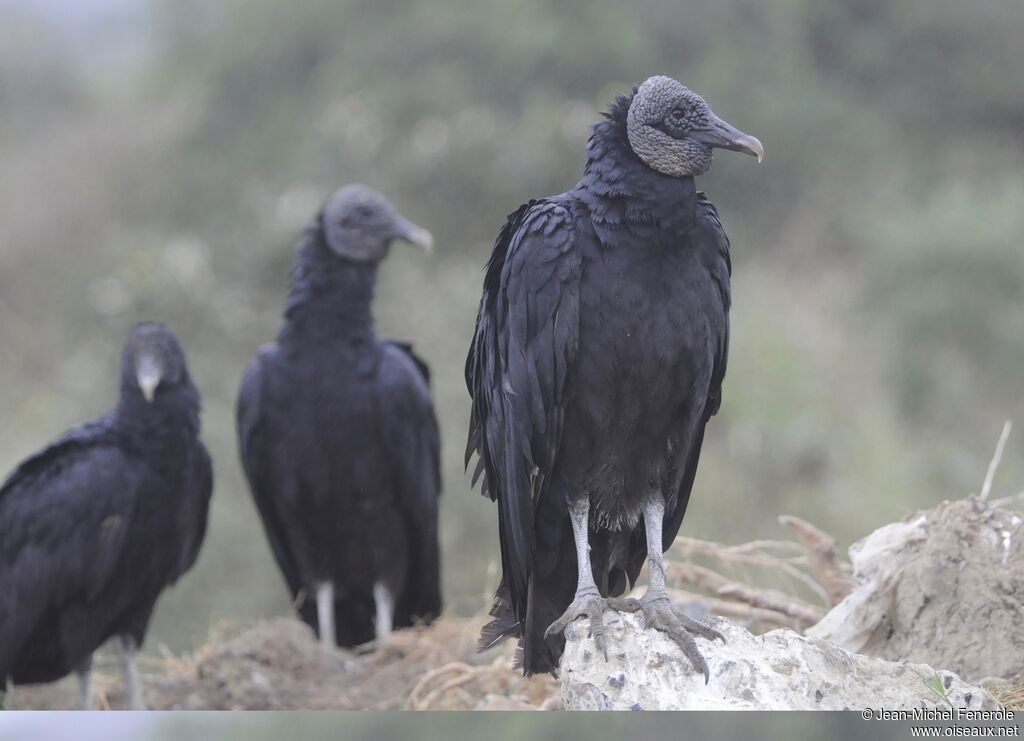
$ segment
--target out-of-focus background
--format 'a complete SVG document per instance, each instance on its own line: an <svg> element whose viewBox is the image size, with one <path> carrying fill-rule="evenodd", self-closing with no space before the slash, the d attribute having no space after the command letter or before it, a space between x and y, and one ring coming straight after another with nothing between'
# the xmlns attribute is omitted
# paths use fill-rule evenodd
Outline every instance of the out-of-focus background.
<svg viewBox="0 0 1024 741"><path fill-rule="evenodd" d="M688 737L714 738L720 741L745 741L751 738L782 738L800 741L827 738L837 741L856 741L868 734L879 741L906 738L909 723L864 721L855 713L717 713L689 714L683 727L676 714L651 714L571 715L560 713L461 713L429 714L308 712L267 714L209 713L184 714L110 713L6 713L0 716L0 741L14 741L39 736L56 741L175 741L182 738L231 741L276 741L283 736L301 741L342 736L368 741L385 741L412 736L425 741L447 741L453 738L473 738L485 735L497 741L517 741L525 737L542 741L595 741L606 738L662 739L677 737L684 726Z"/></svg>
<svg viewBox="0 0 1024 741"><path fill-rule="evenodd" d="M118 350L127 327L140 319L161 318L183 339L204 401L204 435L215 460L216 482L210 529L199 563L158 605L147 649L187 650L201 643L218 620L287 614L289 603L237 464L232 405L243 368L258 347L276 334L295 241L325 196L338 185L361 180L388 194L404 214L433 231L439 248L432 259L398 244L382 271L376 311L382 333L411 340L431 365L444 438L443 583L451 612L479 612L496 581L495 512L469 485L461 467L469 400L461 377L486 259L504 216L526 199L571 188L581 171L588 128L613 97L653 74L669 74L702 93L721 116L765 142L766 162L724 152L700 184L718 206L733 244L734 294L732 345L723 410L712 422L683 534L730 543L780 535L777 514L798 514L835 534L842 546L911 510L978 490L1003 420L1020 416L1024 386L1024 6L1016 0L721 0L711 3L647 0L599 5L581 0L392 1L0 0L0 467L5 471L63 430L105 410L115 398ZM994 493L1013 494L1024 483L1023 437L1011 437Z"/></svg>

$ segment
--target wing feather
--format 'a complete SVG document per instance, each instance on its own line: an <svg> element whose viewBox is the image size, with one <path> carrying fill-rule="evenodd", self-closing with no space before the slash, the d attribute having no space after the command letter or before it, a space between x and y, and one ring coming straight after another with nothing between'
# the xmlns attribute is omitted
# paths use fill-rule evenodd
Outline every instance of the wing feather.
<svg viewBox="0 0 1024 741"><path fill-rule="evenodd" d="M268 381L265 376L273 372L272 361L277 351L276 345L264 346L245 370L236 406L236 419L241 461L274 556L293 595L298 595L303 586L296 562L288 543L287 531L281 519L275 499L276 488L272 471L268 465L273 456L272 443L266 435L266 416L270 411L265 387ZM302 605L310 604L308 599Z"/></svg>
<svg viewBox="0 0 1024 741"><path fill-rule="evenodd" d="M24 461L0 487L0 585L0 643L15 647L47 607L78 598L95 599L109 584L122 557L135 513L138 490L146 472L120 447L119 440L105 420L80 427ZM10 657L0 644L0 679L8 674Z"/></svg>
<svg viewBox="0 0 1024 741"><path fill-rule="evenodd" d="M727 321L719 330L709 390L703 417L696 422L695 429L690 431L688 449L681 451L677 471L676 485L667 498L673 505L666 511L663 532L663 547L666 551L676 537L681 526L695 478L707 421L719 411L722 398L722 388L728 359L729 327ZM731 272L730 243L714 204L701 192L697 193L697 214L703 238L713 241L714 249L708 251L710 262L707 267L718 288L724 309L727 314L731 304L730 281ZM633 560L638 570L644 559L641 555Z"/></svg>
<svg viewBox="0 0 1024 741"><path fill-rule="evenodd" d="M438 511L441 492L440 433L429 390L429 369L425 362L414 354L411 345L388 340L391 351L384 354L379 377L379 417L385 442L389 449L397 451L394 463L399 493L399 505L405 519L407 534L410 540L410 573L407 579L407 586L397 606L396 614L408 620L433 618L441 611L440 560L438 537Z"/></svg>
<svg viewBox="0 0 1024 741"><path fill-rule="evenodd" d="M524 616L534 540L534 512L538 498L544 495L560 445L564 410L568 402L568 380L575 362L579 338L579 286L583 265L583 251L578 244L583 228L576 212L577 204L565 197L529 202L511 215L500 233L486 271L476 331L467 361L466 379L473 402L466 464L475 451L484 471L484 493L497 501L504 578L517 616Z"/></svg>

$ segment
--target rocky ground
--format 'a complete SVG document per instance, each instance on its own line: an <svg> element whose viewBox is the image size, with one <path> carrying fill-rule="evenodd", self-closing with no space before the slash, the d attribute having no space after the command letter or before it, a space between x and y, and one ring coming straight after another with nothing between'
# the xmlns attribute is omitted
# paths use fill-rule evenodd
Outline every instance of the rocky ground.
<svg viewBox="0 0 1024 741"><path fill-rule="evenodd" d="M707 622L723 635L725 642L695 639L710 668L709 682L684 658L677 645L663 632L644 629L637 615L617 613L605 617L609 650L608 661L603 661L580 622L567 629L567 647L562 662L561 697L566 710L858 710L866 708L996 710L1000 704L986 689L965 681L953 673L924 664L886 660L845 651L834 644L804 637L786 627L756 636L735 623L721 618L707 618Z"/></svg>
<svg viewBox="0 0 1024 741"><path fill-rule="evenodd" d="M474 649L482 619L443 618L431 626L399 631L386 642L349 651L324 651L304 624L285 618L245 625L220 626L195 654L146 660L142 666L148 703L154 709L537 709L614 707L759 708L854 707L878 697L878 705L932 705L989 706L993 701L1020 709L1024 700L1024 515L972 497L918 512L874 532L850 548L850 565L835 558L833 545L820 532L804 529L804 546L766 541L731 547L689 541L685 557L669 569L681 606L713 619L716 612L735 621L718 626L731 643L701 645L712 669L710 686L693 677L685 657L662 635L643 630L630 615L607 616L616 646L608 664L595 655L584 624L571 626L561 688L551 676L526 679L512 665L512 644L479 656ZM769 571L788 573L804 595L740 583L691 562L708 549L730 568L758 565ZM18 687L6 705L11 708L73 708L77 683L70 677L51 686ZM115 659L99 653L94 687L99 707L122 707L121 682ZM787 627L757 637L763 626Z"/></svg>
<svg viewBox="0 0 1024 741"><path fill-rule="evenodd" d="M473 650L481 622L476 619L443 619L430 626L398 631L383 646L368 645L354 651L324 651L306 625L289 617L256 623L248 627L223 626L193 655L143 661L142 669L148 706L158 710L239 709L279 710L290 709L554 709L559 707L557 684L549 677L524 678L512 665L511 646L479 655ZM75 707L76 681L70 678L49 686L17 687L9 704L10 709L63 709ZM101 656L94 683L99 708L122 708L121 680L114 659Z"/></svg>

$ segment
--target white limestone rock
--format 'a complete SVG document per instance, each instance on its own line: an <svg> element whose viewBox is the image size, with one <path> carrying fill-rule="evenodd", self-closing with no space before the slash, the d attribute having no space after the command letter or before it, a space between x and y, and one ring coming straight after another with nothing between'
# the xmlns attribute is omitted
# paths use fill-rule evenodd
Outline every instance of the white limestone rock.
<svg viewBox="0 0 1024 741"><path fill-rule="evenodd" d="M967 684L954 674L925 665L889 661L851 653L828 642L804 637L786 628L757 636L723 618L710 618L709 623L726 637L726 643L697 638L697 643L710 667L710 680L707 685L672 640L661 631L642 629L639 615L606 611L608 661L597 651L584 619L566 628L566 646L560 668L562 704L566 710L804 710L949 708L996 709L1000 705L983 689ZM941 695L936 688L936 680L944 688Z"/></svg>

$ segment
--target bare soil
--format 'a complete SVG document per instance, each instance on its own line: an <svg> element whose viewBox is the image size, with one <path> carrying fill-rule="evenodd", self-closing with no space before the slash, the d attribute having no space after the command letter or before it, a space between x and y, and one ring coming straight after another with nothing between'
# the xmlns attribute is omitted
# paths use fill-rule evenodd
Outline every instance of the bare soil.
<svg viewBox="0 0 1024 741"><path fill-rule="evenodd" d="M1024 517L1019 513L994 507L974 497L945 503L910 518L926 517L927 537L900 552L899 577L894 590L881 597L890 601L884 618L860 652L893 660L904 659L947 669L975 682L990 678L1024 677Z"/></svg>
<svg viewBox="0 0 1024 741"><path fill-rule="evenodd" d="M355 650L323 650L307 625L290 618L279 618L246 626L220 626L205 645L189 656L144 660L141 665L147 701L150 709L249 709L272 710L307 709L555 709L559 707L557 683L549 676L526 679L512 664L512 645L480 655L473 650L482 620L445 618L429 626L398 631L381 646L370 644ZM8 705L11 709L62 709L75 707L76 683L73 677L54 684L16 688ZM100 655L93 683L99 708L122 708L122 683L115 659Z"/></svg>

